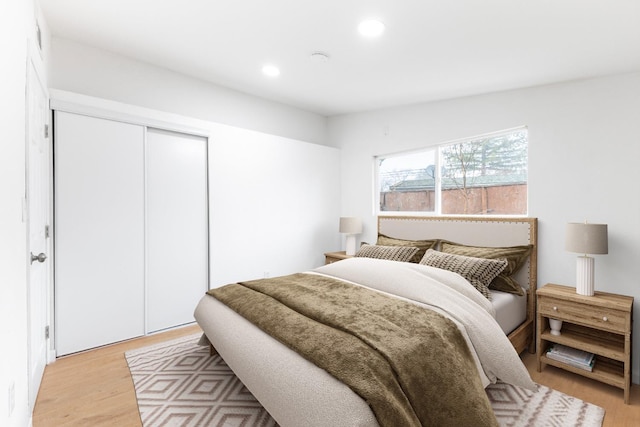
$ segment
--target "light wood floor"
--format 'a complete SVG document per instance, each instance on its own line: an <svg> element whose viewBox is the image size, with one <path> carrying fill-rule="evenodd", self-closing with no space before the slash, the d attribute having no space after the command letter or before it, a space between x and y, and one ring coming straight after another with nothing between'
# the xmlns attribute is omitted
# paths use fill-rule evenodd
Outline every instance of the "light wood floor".
<svg viewBox="0 0 640 427"><path fill-rule="evenodd" d="M123 342L61 358L46 367L40 390L37 398L33 416L33 427L95 426L137 427L141 425L133 384L124 353L129 350L143 347L187 335L202 332L198 326L194 325L128 341Z"/></svg>
<svg viewBox="0 0 640 427"><path fill-rule="evenodd" d="M190 326L183 328L133 340L62 358L46 367L44 376L34 411L33 427L94 426L141 426L133 385L124 355L125 351L142 347L186 335L200 332L199 326ZM640 386L636 385L632 387L629 405L623 405L623 391L550 366L545 367L540 374L535 371L535 355L524 352L523 359L534 381L600 406L606 410L604 427L640 426Z"/></svg>

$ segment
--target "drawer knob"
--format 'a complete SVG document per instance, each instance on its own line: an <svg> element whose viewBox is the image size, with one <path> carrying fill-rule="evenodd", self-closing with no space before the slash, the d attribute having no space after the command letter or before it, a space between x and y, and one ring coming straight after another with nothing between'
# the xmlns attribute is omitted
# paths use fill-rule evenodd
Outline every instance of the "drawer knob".
<svg viewBox="0 0 640 427"><path fill-rule="evenodd" d="M609 321L607 320L609 319L605 316L601 319L605 322Z"/></svg>
<svg viewBox="0 0 640 427"><path fill-rule="evenodd" d="M554 306L553 309L554 311L558 311L558 310L557 306Z"/></svg>

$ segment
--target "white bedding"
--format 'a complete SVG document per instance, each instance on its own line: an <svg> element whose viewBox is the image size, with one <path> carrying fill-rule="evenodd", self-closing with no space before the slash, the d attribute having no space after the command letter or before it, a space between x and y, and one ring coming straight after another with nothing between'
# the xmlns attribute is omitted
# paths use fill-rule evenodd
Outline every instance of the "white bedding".
<svg viewBox="0 0 640 427"><path fill-rule="evenodd" d="M490 290L491 297L491 301L496 313L495 318L506 336L510 333L526 320L527 310L527 300L526 293L522 296L504 292L492 290Z"/></svg>
<svg viewBox="0 0 640 427"><path fill-rule="evenodd" d="M222 357L241 380L281 426L323 426L330 425L353 426L373 426L378 425L369 407L360 397L339 381L266 334L213 297L205 295L194 312L196 319ZM422 305L427 301L430 307L446 314L456 322L475 353L480 375L485 386L499 379L505 382L532 389L534 385L513 347L494 318L495 310L492 304L457 274L414 264L358 258L352 258L315 269L313 273L326 275L361 284L380 291L394 294Z"/></svg>

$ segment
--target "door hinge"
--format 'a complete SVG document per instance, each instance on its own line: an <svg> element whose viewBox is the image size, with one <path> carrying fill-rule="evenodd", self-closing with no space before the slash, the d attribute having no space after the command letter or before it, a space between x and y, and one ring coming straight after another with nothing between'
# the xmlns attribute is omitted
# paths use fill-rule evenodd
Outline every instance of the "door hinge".
<svg viewBox="0 0 640 427"><path fill-rule="evenodd" d="M46 124L44 126L44 138L48 138L49 136L49 126L50 125Z"/></svg>
<svg viewBox="0 0 640 427"><path fill-rule="evenodd" d="M50 227L49 225L45 225L45 238L50 238Z"/></svg>
<svg viewBox="0 0 640 427"><path fill-rule="evenodd" d="M46 326L45 329L45 339L49 339L50 335L49 326Z"/></svg>

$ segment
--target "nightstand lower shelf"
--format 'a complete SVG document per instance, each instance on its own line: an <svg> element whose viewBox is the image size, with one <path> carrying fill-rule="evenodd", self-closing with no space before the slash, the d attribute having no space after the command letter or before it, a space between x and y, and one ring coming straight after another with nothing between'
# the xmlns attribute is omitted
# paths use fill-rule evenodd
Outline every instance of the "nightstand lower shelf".
<svg viewBox="0 0 640 427"><path fill-rule="evenodd" d="M620 388L624 390L626 386L625 384L623 363L596 356L596 360L592 371L589 371L560 362L543 355L540 359L541 363L547 364L553 366L590 378L594 379L607 384Z"/></svg>

